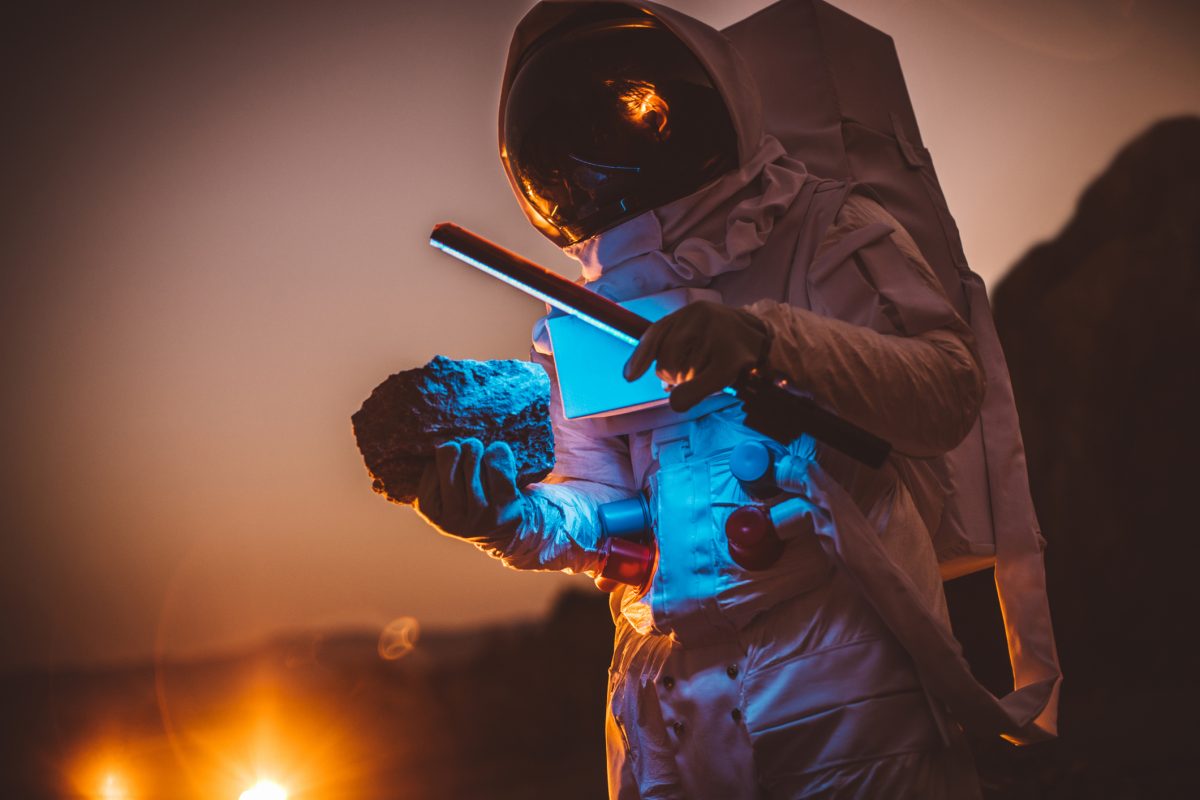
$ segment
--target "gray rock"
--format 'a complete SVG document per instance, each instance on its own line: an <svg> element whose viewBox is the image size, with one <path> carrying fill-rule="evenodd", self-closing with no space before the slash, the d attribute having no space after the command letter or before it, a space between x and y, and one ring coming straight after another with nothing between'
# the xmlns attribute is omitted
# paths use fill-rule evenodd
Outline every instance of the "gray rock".
<svg viewBox="0 0 1200 800"><path fill-rule="evenodd" d="M418 482L437 445L449 440L474 437L486 444L502 440L512 446L520 485L525 486L546 476L554 466L553 437L549 416L550 381L543 368L534 363L512 360L473 361L436 356L423 367L392 374L375 389L352 418L357 444L373 480L373 489L395 503L412 504L416 498Z"/></svg>

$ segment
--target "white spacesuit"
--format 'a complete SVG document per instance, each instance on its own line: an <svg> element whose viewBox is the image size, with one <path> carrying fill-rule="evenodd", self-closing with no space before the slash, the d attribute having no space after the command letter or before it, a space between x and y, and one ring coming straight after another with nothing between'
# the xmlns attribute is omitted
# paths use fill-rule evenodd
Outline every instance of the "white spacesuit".
<svg viewBox="0 0 1200 800"><path fill-rule="evenodd" d="M504 443L449 442L423 480L418 508L437 528L472 541L514 568L599 573L599 505L646 492L653 520L658 559L648 587L621 586L611 595L616 634L610 677L607 728L610 795L617 798L973 797L979 790L956 720L965 705L988 706L974 716L999 718L968 682L953 647L931 535L946 500L938 460L971 430L982 402L985 380L971 328L959 317L910 237L880 205L847 182L816 179L763 130L755 87L726 39L692 19L651 4L542 3L517 28L503 90L501 146L510 177L530 218L581 264L586 286L619 301L682 287L720 292L721 304L694 303L652 327L629 364L635 374L656 360L661 378L675 385L672 406L598 419L565 419L545 324L535 326L535 357L551 373L556 466L547 480L521 490L514 484L512 455ZM707 156L695 185L670 183L667 201L620 185L611 215L604 210L611 171L584 188L551 186L563 172L528 169L514 140L511 109L523 69L559 40L570 57L587 60L588 46L613 47L609 35L631 21L682 42L703 66L728 113L732 139L714 138L695 147L732 148L726 161ZM881 469L872 469L803 436L775 464L775 482L800 508L779 531L783 555L766 569L745 570L731 557L723 529L732 510L757 500L730 472L729 455L737 443L767 438L745 426L741 407L731 396L712 393L749 367L777 370L829 409L893 443L895 453ZM657 136L687 113L658 81L630 80L641 121ZM994 723L1016 731L1041 709L1035 700L1016 723ZM570 151L564 157L596 168L607 160ZM544 72L563 73L551 50ZM556 95L536 83L524 95ZM636 43L622 57L637 61Z"/></svg>

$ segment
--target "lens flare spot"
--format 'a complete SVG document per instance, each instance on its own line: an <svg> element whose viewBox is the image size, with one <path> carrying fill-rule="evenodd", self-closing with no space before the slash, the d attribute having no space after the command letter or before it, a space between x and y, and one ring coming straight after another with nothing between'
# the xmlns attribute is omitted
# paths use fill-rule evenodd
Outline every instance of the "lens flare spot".
<svg viewBox="0 0 1200 800"><path fill-rule="evenodd" d="M280 785L270 780L261 780L253 786L247 789L239 796L239 800L287 800L288 794L286 790Z"/></svg>
<svg viewBox="0 0 1200 800"><path fill-rule="evenodd" d="M393 620L385 626L380 635L378 642L378 652L381 658L388 660L397 660L407 655L414 649L419 636L419 623L414 617L404 616Z"/></svg>

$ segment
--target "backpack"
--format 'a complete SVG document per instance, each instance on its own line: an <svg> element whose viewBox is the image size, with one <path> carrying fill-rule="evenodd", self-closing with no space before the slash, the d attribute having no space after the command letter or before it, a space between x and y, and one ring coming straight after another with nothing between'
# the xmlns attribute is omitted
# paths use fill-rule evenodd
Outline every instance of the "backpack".
<svg viewBox="0 0 1200 800"><path fill-rule="evenodd" d="M821 0L781 0L723 31L749 66L763 95L764 127L817 176L850 179L866 188L911 234L960 315L972 327L987 379L986 393L977 423L962 444L945 456L951 480L943 518L932 538L944 581L992 566L1007 637L1015 690L998 703L1012 719L1034 720L1021 737L1005 737L1024 742L1055 733L1057 692L1061 680L1046 594L1042 539L1030 494L1024 452L1007 365L996 333L983 281L967 265L959 234L940 188L928 149L923 146L892 38Z"/></svg>
<svg viewBox="0 0 1200 800"><path fill-rule="evenodd" d="M782 0L722 31L740 51L758 82L763 102L765 130L780 140L789 153L803 160L813 174L831 178L849 178L868 190L911 234L957 311L975 330L981 344L996 337L981 280L968 268L958 231L939 185L928 149L924 149L892 38L821 0ZM984 414L966 438L947 458L954 489L941 525L933 536L944 580L993 566L996 553ZM1006 365L989 370L988 395L1009 395L999 406L1012 408Z"/></svg>

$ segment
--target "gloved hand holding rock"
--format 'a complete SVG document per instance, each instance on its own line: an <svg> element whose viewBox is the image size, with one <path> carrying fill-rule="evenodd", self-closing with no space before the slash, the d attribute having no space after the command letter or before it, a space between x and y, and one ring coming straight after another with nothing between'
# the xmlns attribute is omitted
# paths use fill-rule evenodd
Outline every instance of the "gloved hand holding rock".
<svg viewBox="0 0 1200 800"><path fill-rule="evenodd" d="M670 406L677 411L686 411L710 395L735 382L742 372L764 361L770 346L769 330L756 316L747 311L708 301L700 301L689 304L651 325L626 363L624 373L625 380L636 380L657 360L657 376L675 387L670 394Z"/></svg>
<svg viewBox="0 0 1200 800"><path fill-rule="evenodd" d="M494 442L485 447L479 439L466 439L446 442L436 448L434 461L424 471L419 484L416 507L419 513L443 532L474 541L489 541L511 538L533 510L531 499L517 487L515 459L510 448L505 442Z"/></svg>
<svg viewBox="0 0 1200 800"><path fill-rule="evenodd" d="M596 503L625 495L624 491L596 485L589 494L571 486L540 482L521 490L518 485L518 472L511 445L500 440L485 446L478 438L468 437L445 442L435 449L434 458L421 475L414 509L436 528L445 533L468 540L513 568L587 573L594 576L599 573Z"/></svg>

